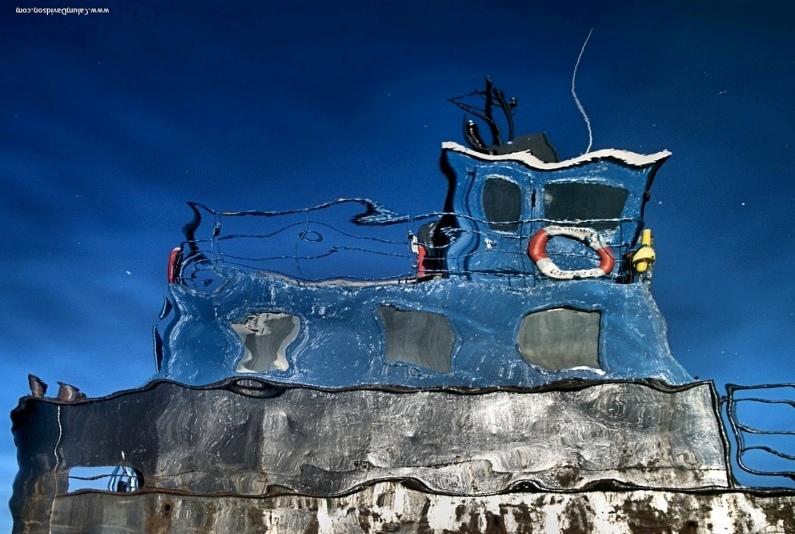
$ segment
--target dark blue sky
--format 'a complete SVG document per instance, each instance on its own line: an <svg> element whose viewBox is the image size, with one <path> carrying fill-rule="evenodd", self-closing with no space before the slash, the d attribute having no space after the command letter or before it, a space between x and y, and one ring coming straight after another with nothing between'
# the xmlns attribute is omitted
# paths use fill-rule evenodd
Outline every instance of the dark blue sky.
<svg viewBox="0 0 795 534"><path fill-rule="evenodd" d="M461 140L461 112L444 99L479 88L486 74L521 103L516 119L518 133L546 130L562 158L580 155L589 143L585 124L570 94L572 70L586 35L594 29L577 74L577 91L593 126L594 148L618 148L649 153L668 148L674 154L657 175L646 220L655 233L658 256L653 291L668 322L672 352L691 374L723 384L795 381L792 340L795 329L795 233L790 219L795 207L795 23L774 5L721 2L482 2L89 2L85 6L110 7L110 14L82 16L20 14L7 5L0 16L0 223L5 231L0 349L5 383L0 399L8 411L27 390L26 373L36 373L57 390L56 380L75 384L92 397L143 384L154 371L150 334L166 293L165 264L169 250L182 240L181 227L191 217L185 202L192 199L220 210L299 208L341 197L371 197L404 214L441 210L447 184L437 165L442 140ZM7 499L17 466L7 418L0 440L0 499Z"/></svg>

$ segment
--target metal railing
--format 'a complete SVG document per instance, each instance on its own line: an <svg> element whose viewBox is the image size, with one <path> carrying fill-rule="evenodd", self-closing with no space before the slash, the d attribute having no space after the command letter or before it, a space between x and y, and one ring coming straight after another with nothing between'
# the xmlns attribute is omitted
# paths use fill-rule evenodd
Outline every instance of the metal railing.
<svg viewBox="0 0 795 534"><path fill-rule="evenodd" d="M741 487L783 487L795 489L795 423L795 384L784 383L749 386L726 384L727 394L722 400L729 429L733 435L732 452L734 481Z"/></svg>
<svg viewBox="0 0 795 534"><path fill-rule="evenodd" d="M527 255L527 246L532 233L540 227L561 222L544 219L526 219L515 222L520 230L498 234L504 243L494 250L510 258L502 270L458 272L449 256L449 247L467 233L474 234L473 240L485 243L485 253L490 253L493 235L480 232L474 227L488 227L488 222L464 215L440 212L411 216L398 214L370 200L357 198L338 200L309 208L281 211L218 212L198 203L189 203L195 219L185 227L186 240L181 244L180 277L183 282L199 286L215 267L224 266L254 272L267 272L304 281L339 279L374 281L416 278L423 270L418 245L423 246L428 269L432 273L454 276L463 276L477 272L511 276L537 276ZM640 220L621 218L607 220L616 225L610 245L616 261L620 263L637 237L629 229L639 226ZM583 246L572 252L559 251L550 255L565 261L582 261L586 265L594 262L593 253ZM463 228L450 223L452 219L470 222L472 228ZM585 225L606 220L568 222L572 225ZM626 275L619 266L614 277ZM428 230L445 221L439 230ZM437 232L431 239L428 232Z"/></svg>

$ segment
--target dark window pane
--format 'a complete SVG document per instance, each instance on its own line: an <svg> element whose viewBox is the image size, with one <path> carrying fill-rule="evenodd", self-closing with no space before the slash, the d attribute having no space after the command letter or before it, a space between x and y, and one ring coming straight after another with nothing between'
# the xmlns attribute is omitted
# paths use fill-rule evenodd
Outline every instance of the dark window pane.
<svg viewBox="0 0 795 534"><path fill-rule="evenodd" d="M600 368L598 354L600 323L600 312L589 312L562 308L532 313L524 317L520 325L517 339L520 352L527 361L540 367L551 370L561 370L583 366L596 369Z"/></svg>
<svg viewBox="0 0 795 534"><path fill-rule="evenodd" d="M386 360L402 361L411 363L440 372L449 372L451 368L451 353L454 341L454 336L448 319L442 315L433 313L413 311L405 311L389 306L380 306L380 312L384 323L386 335Z"/></svg>
<svg viewBox="0 0 795 534"><path fill-rule="evenodd" d="M613 229L617 227L616 219L620 218L629 193L626 189L600 184L574 183L552 183L545 186L544 195L545 218L557 221L565 221L576 226L590 227L600 231Z"/></svg>
<svg viewBox="0 0 795 534"><path fill-rule="evenodd" d="M489 227L494 230L508 232L516 232L519 227L519 221L521 217L522 199L521 188L513 182L500 178L488 178L484 184L482 195L483 210Z"/></svg>

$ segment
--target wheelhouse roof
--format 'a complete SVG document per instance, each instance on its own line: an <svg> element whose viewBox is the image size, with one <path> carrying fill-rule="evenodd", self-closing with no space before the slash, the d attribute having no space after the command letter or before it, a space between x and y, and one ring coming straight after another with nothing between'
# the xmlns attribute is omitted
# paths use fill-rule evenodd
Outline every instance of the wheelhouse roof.
<svg viewBox="0 0 795 534"><path fill-rule="evenodd" d="M492 155L470 149L455 142L442 142L442 149L465 154L478 159L489 161L513 161L520 162L533 169L540 170L552 170L568 168L592 161L610 159L635 167L644 167L654 164L659 164L670 156L671 152L664 150L648 155L639 154L630 151L615 149L603 149L583 154L577 157L558 162L545 162L536 157L529 151L522 151L506 154Z"/></svg>

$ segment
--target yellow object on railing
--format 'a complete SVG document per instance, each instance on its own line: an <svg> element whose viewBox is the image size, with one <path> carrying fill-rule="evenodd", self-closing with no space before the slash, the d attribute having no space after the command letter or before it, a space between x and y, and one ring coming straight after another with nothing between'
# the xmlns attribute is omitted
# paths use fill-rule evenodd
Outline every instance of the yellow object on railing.
<svg viewBox="0 0 795 534"><path fill-rule="evenodd" d="M644 229L642 233L641 242L641 247L635 253L632 258L632 265L635 272L640 273L646 272L650 266L655 262L656 256L655 252L652 246L653 241L651 231L650 229Z"/></svg>

